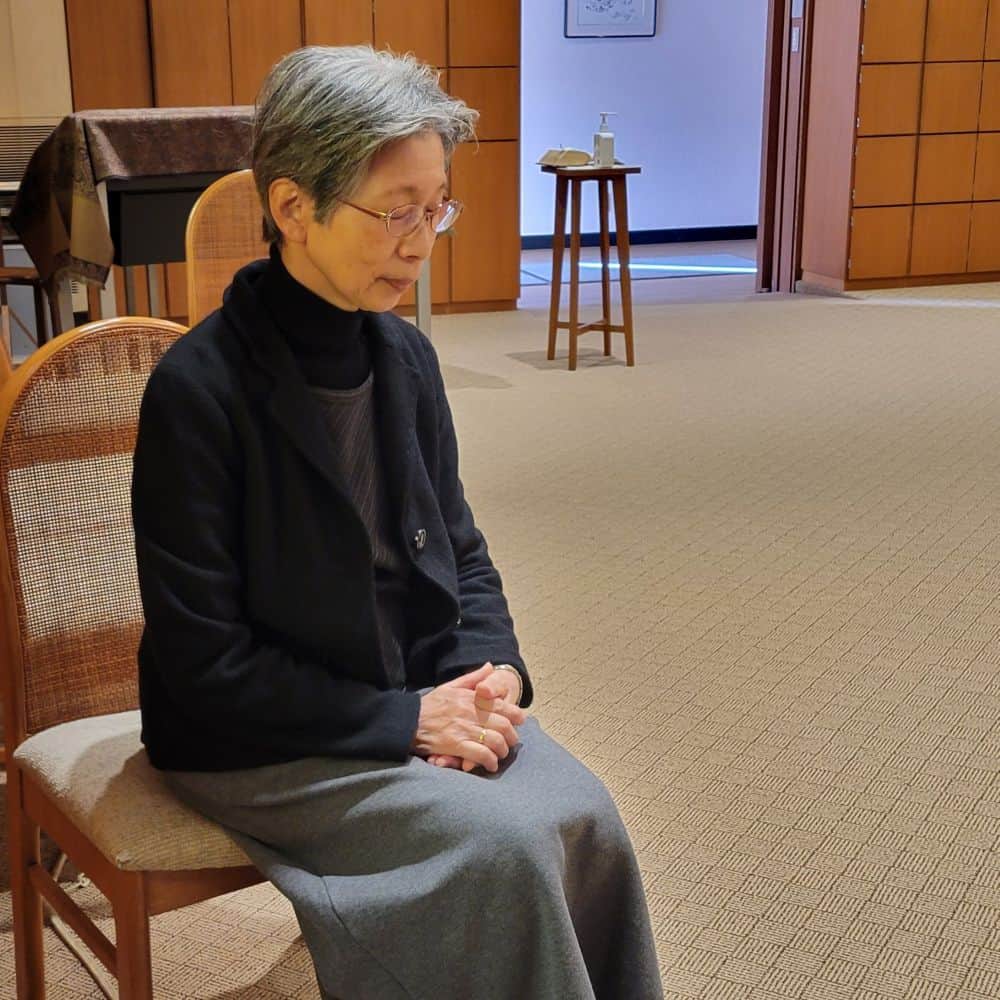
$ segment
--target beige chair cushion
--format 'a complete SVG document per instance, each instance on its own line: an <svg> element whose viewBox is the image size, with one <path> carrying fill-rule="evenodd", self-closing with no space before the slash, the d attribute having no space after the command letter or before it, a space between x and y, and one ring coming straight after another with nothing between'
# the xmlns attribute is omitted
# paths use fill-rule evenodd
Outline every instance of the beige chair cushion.
<svg viewBox="0 0 1000 1000"><path fill-rule="evenodd" d="M12 755L22 769L52 798L79 829L116 866L125 870L183 870L243 866L251 862L222 829L182 804L170 791L159 772L151 766L140 741L140 719L138 711L82 719L52 727L25 740Z"/></svg>

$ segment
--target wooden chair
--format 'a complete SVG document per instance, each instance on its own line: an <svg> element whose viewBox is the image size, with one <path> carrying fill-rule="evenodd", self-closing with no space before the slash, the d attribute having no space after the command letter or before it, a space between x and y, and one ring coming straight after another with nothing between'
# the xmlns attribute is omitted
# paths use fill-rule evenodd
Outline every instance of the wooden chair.
<svg viewBox="0 0 1000 1000"><path fill-rule="evenodd" d="M36 334L36 342L40 347L48 338L48 330L46 324L46 303L47 303L53 338L60 333L61 328L57 301L52 288L44 282L35 268L7 266L5 262L2 238L0 241L0 324L5 342L9 342L10 332L10 310L7 290L9 286L26 286L32 288L34 299Z"/></svg>
<svg viewBox="0 0 1000 1000"><path fill-rule="evenodd" d="M200 196L189 214L186 232L186 255L188 310L188 321L192 326L222 305L222 296L238 269L254 260L268 256L269 248L262 235L262 213L251 170L247 169L226 175L211 184Z"/></svg>
<svg viewBox="0 0 1000 1000"><path fill-rule="evenodd" d="M168 321L124 317L84 325L53 340L20 366L0 391L0 608L3 630L2 691L7 747L8 820L18 1000L43 1000L43 900L116 978L122 1000L152 997L149 917L261 881L261 876L223 831L181 805L149 763L138 737L136 648L143 622L134 562L130 506L131 459L140 400L151 369L184 329ZM116 926L114 945L40 863L39 830L44 830L110 901Z"/></svg>

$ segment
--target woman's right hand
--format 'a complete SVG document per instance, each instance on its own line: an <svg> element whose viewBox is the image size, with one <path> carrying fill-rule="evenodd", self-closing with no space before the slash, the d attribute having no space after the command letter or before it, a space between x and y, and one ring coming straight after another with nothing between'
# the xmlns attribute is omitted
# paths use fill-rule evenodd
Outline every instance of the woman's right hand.
<svg viewBox="0 0 1000 1000"><path fill-rule="evenodd" d="M476 705L475 686L494 671L490 663L481 668L435 688L423 696L416 733L412 745L413 752L424 757L445 755L458 758L473 766L481 766L489 772L495 772L518 740L515 726L524 722L525 712L517 706L498 699L489 707Z"/></svg>

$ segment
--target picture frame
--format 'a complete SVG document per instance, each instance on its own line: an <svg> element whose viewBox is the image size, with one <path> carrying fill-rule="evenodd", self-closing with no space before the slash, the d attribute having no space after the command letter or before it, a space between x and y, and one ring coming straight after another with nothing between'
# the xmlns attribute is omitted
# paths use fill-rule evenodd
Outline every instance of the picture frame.
<svg viewBox="0 0 1000 1000"><path fill-rule="evenodd" d="M656 34L657 10L657 0L565 0L564 36L568 38L606 38L651 37Z"/></svg>

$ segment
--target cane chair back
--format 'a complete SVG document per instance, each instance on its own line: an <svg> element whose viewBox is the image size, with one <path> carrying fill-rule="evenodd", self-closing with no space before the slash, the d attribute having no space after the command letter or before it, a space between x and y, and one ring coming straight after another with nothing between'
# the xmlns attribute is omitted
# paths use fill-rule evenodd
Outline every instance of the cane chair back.
<svg viewBox="0 0 1000 1000"><path fill-rule="evenodd" d="M185 329L168 321L125 317L89 324L62 335L31 356L0 389L0 617L3 627L3 700L8 776L8 808L18 999L44 995L41 937L43 897L118 979L122 999L151 996L148 916L260 880L225 834L176 802L149 764L139 742L136 653L143 622L135 565L130 503L132 456L142 395L151 369ZM111 901L117 937L113 945L39 864L39 829L43 829Z"/></svg>
<svg viewBox="0 0 1000 1000"><path fill-rule="evenodd" d="M262 237L262 212L251 169L226 175L211 184L201 195L191 210L186 228L186 255L188 306L188 321L193 326L210 313L221 306L223 293L230 283L235 272L251 261L268 256L268 245Z"/></svg>

